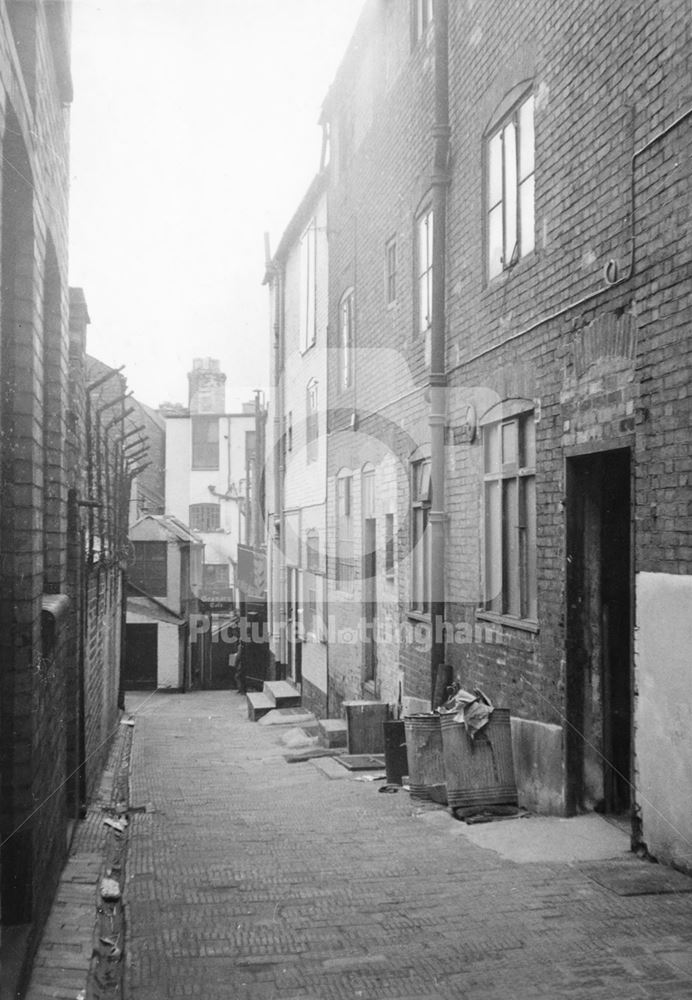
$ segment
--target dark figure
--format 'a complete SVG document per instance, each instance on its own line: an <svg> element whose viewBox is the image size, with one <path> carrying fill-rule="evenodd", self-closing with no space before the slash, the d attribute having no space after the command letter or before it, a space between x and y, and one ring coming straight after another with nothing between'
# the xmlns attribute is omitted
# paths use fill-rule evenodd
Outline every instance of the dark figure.
<svg viewBox="0 0 692 1000"><path fill-rule="evenodd" d="M238 640L238 649L235 655L235 661L234 665L236 686L239 694L246 695L246 654L243 641Z"/></svg>

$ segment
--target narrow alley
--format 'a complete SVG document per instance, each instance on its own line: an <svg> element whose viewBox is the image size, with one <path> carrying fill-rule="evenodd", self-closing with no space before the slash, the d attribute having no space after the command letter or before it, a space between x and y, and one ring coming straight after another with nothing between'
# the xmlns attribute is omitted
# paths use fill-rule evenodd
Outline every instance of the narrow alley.
<svg viewBox="0 0 692 1000"><path fill-rule="evenodd" d="M124 896L127 927L126 994L130 1000L172 1000L179 997L300 1000L501 998L668 998L692 996L692 894L637 889L637 878L657 868L685 886L685 876L632 857L626 836L597 816L566 820L533 817L471 828L455 820L441 807L411 799L407 792L377 794L381 783L361 780L332 759L287 764L281 727L248 722L245 701L232 691L179 695L128 695L127 708L135 717L131 770L129 843ZM612 879L616 892L597 882ZM543 859L520 863L511 856ZM493 842L504 854L483 846Z"/></svg>

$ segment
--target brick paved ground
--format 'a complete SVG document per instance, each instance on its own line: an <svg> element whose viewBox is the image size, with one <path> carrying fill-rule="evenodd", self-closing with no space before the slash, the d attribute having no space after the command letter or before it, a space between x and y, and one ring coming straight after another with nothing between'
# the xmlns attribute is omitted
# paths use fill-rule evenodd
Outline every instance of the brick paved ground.
<svg viewBox="0 0 692 1000"><path fill-rule="evenodd" d="M245 1000L352 1000L431 1000L517 998L603 998L692 998L692 894L618 896L587 877L578 865L561 862L516 863L471 841L464 826L434 807L414 802L407 793L379 794L375 783L361 782L316 763L286 764L278 730L246 721L244 702L233 692L154 696L137 712L131 778L131 805L148 807L131 817L126 896L128 988L130 1000L173 1000L180 997ZM515 820L529 841L534 820ZM599 862L604 869L624 862ZM142 700L129 698L130 710Z"/></svg>

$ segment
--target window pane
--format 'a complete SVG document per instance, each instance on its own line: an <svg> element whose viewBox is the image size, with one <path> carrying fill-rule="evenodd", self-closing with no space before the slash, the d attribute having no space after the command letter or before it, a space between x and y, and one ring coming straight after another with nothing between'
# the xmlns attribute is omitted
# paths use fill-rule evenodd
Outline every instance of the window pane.
<svg viewBox="0 0 692 1000"><path fill-rule="evenodd" d="M519 110L520 162L519 176L522 181L534 171L534 99L532 95L524 103Z"/></svg>
<svg viewBox="0 0 692 1000"><path fill-rule="evenodd" d="M516 466L518 463L518 422L515 420L502 425L502 466Z"/></svg>
<svg viewBox="0 0 692 1000"><path fill-rule="evenodd" d="M375 517L375 476L374 472L365 472L362 477L362 515L363 519Z"/></svg>
<svg viewBox="0 0 692 1000"><path fill-rule="evenodd" d="M426 236L427 240L426 247L426 270L430 270L432 268L433 254L433 213L431 209L427 215L426 220L427 224L426 229Z"/></svg>
<svg viewBox="0 0 692 1000"><path fill-rule="evenodd" d="M484 596L486 609L497 612L501 611L501 587L502 575L501 552L501 539L500 530L501 526L500 481L492 481L485 484L485 501L484 506L485 522L484 526L485 542L485 573L484 584L485 592Z"/></svg>
<svg viewBox="0 0 692 1000"><path fill-rule="evenodd" d="M535 620L537 616L536 546L536 517L535 476L530 476L521 478L520 483L522 492L521 529L520 536L521 550L522 616Z"/></svg>
<svg viewBox="0 0 692 1000"><path fill-rule="evenodd" d="M498 424L486 426L483 431L484 455L484 468L486 474L499 473L500 469L499 432Z"/></svg>
<svg viewBox="0 0 692 1000"><path fill-rule="evenodd" d="M419 332L424 332L430 324L430 305L429 290L428 271L419 278L419 311L418 326Z"/></svg>
<svg viewBox="0 0 692 1000"><path fill-rule="evenodd" d="M524 418L522 425L521 436L521 454L520 463L523 468L535 468L536 459L535 440L535 423L533 415Z"/></svg>
<svg viewBox="0 0 692 1000"><path fill-rule="evenodd" d="M502 197L502 133L498 132L495 136L492 137L488 145L488 208L491 208L501 201Z"/></svg>
<svg viewBox="0 0 692 1000"><path fill-rule="evenodd" d="M385 544L386 548L385 555L385 570L387 577L394 576L394 517L392 513L385 516Z"/></svg>
<svg viewBox="0 0 692 1000"><path fill-rule="evenodd" d="M534 200L534 176L532 173L522 184L520 188L520 219L521 241L520 252L523 257L533 250L535 245Z"/></svg>
<svg viewBox="0 0 692 1000"><path fill-rule="evenodd" d="M503 480L502 517L502 569L503 613L519 616L521 612L519 581L518 510L518 479L513 479Z"/></svg>
<svg viewBox="0 0 692 1000"><path fill-rule="evenodd" d="M503 249L503 228L502 215L503 209L501 203L490 211L488 221L488 273L490 278L494 277L502 272Z"/></svg>
<svg viewBox="0 0 692 1000"><path fill-rule="evenodd" d="M218 417L192 417L192 469L217 469L219 465L219 424Z"/></svg>
<svg viewBox="0 0 692 1000"><path fill-rule="evenodd" d="M505 267L509 265L517 239L516 217L517 213L517 175L516 152L516 129L514 123L510 121L505 128L503 133L504 157L504 190L505 214L504 219L505 229L504 252L504 261Z"/></svg>

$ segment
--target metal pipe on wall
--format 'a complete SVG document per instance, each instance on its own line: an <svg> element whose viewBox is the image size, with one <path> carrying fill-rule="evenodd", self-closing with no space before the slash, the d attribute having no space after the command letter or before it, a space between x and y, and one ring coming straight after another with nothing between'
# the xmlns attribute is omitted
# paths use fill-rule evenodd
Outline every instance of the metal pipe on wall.
<svg viewBox="0 0 692 1000"><path fill-rule="evenodd" d="M446 323L445 288L447 187L449 182L448 167L450 130L449 121L448 49L448 0L434 0L435 104L435 119L432 132L433 140L432 202L433 212L433 251L431 344L429 380L429 414L432 498L429 514L430 547L431 679L431 701L435 707L436 683L439 669L445 658L445 642L439 626L445 618L445 534L446 530L445 485L446 357Z"/></svg>

